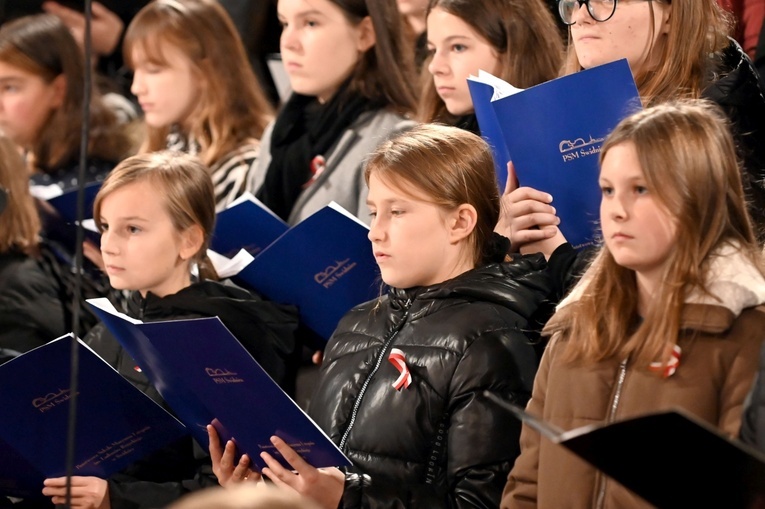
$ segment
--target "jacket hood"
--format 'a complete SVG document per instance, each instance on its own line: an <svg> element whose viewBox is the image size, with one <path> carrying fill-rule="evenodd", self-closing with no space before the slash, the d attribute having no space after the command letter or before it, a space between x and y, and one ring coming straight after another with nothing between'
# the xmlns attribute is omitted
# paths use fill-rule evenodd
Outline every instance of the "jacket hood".
<svg viewBox="0 0 765 509"><path fill-rule="evenodd" d="M698 288L691 288L685 301L689 308L688 312L684 312L684 322L690 322L690 326L707 324L707 328L725 329L725 323L729 323L745 309L765 304L765 278L759 270L742 252L736 243L724 242L711 255L706 277L708 293ZM590 280L589 274L585 274L581 281L557 307L558 311L579 300L587 288ZM718 317L723 323L714 327L711 322L716 322ZM710 306L718 309L713 311Z"/></svg>
<svg viewBox="0 0 765 509"><path fill-rule="evenodd" d="M144 321L156 321L184 316L193 317L206 317L217 316L240 342L251 352L260 350L255 345L268 340L280 355L286 356L296 349L295 332L298 322L296 309L292 306L281 305L261 298L228 282L203 281L191 285L174 294L163 297L159 297L149 292L144 299L138 292L134 292L128 304L128 314Z"/></svg>
<svg viewBox="0 0 765 509"><path fill-rule="evenodd" d="M543 303L547 302L552 284L543 255L535 254L504 263L496 263L473 269L445 282L430 286L405 289L390 288L388 295L393 308L405 307L409 301L412 305L413 316L428 314L434 307L439 307L448 299L463 299L469 301L480 301L494 303L509 309L526 319L530 319Z"/></svg>

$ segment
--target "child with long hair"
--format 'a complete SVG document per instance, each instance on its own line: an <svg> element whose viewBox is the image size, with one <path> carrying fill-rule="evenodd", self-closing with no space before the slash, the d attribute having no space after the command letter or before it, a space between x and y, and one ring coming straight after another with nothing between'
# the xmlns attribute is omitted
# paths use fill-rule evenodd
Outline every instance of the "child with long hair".
<svg viewBox="0 0 765 509"><path fill-rule="evenodd" d="M133 291L126 310L130 316L146 321L217 316L278 384L285 382L287 358L294 348L294 332L297 321L295 310L263 300L234 285L219 283L206 255L206 250L213 231L215 216L212 182L207 169L198 158L176 152L160 152L130 157L115 168L102 185L94 204L94 218L102 234L101 247L105 269L113 288ZM74 477L72 495L78 507L130 506L135 507L163 507L188 491L211 484L209 458L188 438L141 461L107 481L94 477ZM85 336L85 342L132 383L157 402L162 403L162 398L103 324L99 324ZM43 492L56 504L64 503L66 478L46 479ZM198 267L198 278L191 272L194 265ZM189 349L194 347L193 338L189 338Z"/></svg>
<svg viewBox="0 0 765 509"><path fill-rule="evenodd" d="M558 0L561 20L569 26L569 40L564 75L624 58L628 60L644 106L649 106L676 99L708 99L718 104L730 119L738 150L738 156L744 161L741 167L742 179L756 233L761 242L765 239L765 96L752 63L737 43L728 37L730 30L730 18L714 0L591 1ZM499 231L510 238L515 249L531 252L542 250L549 254L566 242L556 227L560 220L551 204L554 197L531 188L523 187L518 189L510 188L503 200L503 218ZM570 255L572 248L566 244L559 253Z"/></svg>
<svg viewBox="0 0 765 509"><path fill-rule="evenodd" d="M520 88L527 88L555 78L559 74L563 56L563 46L560 34L548 9L541 0L430 0L427 13L427 44L430 55L426 61L427 73L423 73L423 87L418 108L418 118L424 122L441 122L465 128L475 133L479 132L467 81L468 76L477 75L479 70L484 70Z"/></svg>
<svg viewBox="0 0 765 509"><path fill-rule="evenodd" d="M249 189L274 212L289 223L294 224L307 217L333 200L361 219L369 217L362 168L364 158L388 137L414 125L405 118L415 107L413 56L404 38L395 0L279 0L277 10L283 29L280 41L281 55L293 92L264 136L261 158L249 184Z"/></svg>
<svg viewBox="0 0 765 509"><path fill-rule="evenodd" d="M28 167L35 185L52 185L68 190L76 187L82 129L82 113L84 99L84 58L79 47L68 29L59 18L48 13L26 17L4 24L0 32L0 130L25 151ZM133 150L133 140L128 128L104 102L97 90L92 90L90 105L87 181L100 181L121 160Z"/></svg>
<svg viewBox="0 0 765 509"><path fill-rule="evenodd" d="M369 237L384 283L391 287L386 295L352 309L340 322L325 350L320 379L309 406L309 414L354 463L344 472L334 468L317 470L303 461L288 445L274 436L272 443L298 473L285 469L268 454L261 454L268 466L262 473L279 486L291 487L328 508L345 507L497 507L505 478L518 454L519 425L494 406L484 395L485 390L518 402L525 401L538 362L528 332L530 317L547 296L547 280L541 255L504 263L505 249L492 232L499 213L499 201L490 149L480 137L459 128L425 124L387 141L371 154L365 171L372 222ZM224 486L255 477L246 456L233 468L234 443L229 442L223 450L211 425L211 454L218 479Z"/></svg>
<svg viewBox="0 0 765 509"><path fill-rule="evenodd" d="M733 140L722 112L710 103L687 101L659 105L624 119L607 139L600 154L602 199L600 217L604 246L571 294L562 302L542 333L551 336L526 410L563 429L633 417L679 406L733 437L739 433L743 405L756 371L765 322L765 268L747 210ZM635 494L525 426L521 435L521 453L509 477L501 507L648 507Z"/></svg>
<svg viewBox="0 0 765 509"><path fill-rule="evenodd" d="M65 320L66 315L59 287L39 258L40 231L41 223L32 197L29 193L29 184L23 161L12 141L0 137L0 196L4 197L0 206L0 348L22 353L44 344L66 333L69 325Z"/></svg>
<svg viewBox="0 0 765 509"><path fill-rule="evenodd" d="M221 210L244 192L249 174L257 163L263 131L272 118L272 109L253 72L236 29L223 7L216 0L156 0L144 7L135 17L127 28L123 45L126 63L135 71L131 90L136 96L143 111L148 134L140 151L147 152L169 149L178 150L198 156L209 167L215 190L216 209Z"/></svg>

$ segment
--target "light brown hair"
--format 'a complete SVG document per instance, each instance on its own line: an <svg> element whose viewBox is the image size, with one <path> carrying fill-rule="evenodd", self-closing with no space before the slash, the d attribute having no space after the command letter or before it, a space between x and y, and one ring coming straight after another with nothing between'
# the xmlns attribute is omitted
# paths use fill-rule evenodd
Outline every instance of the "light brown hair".
<svg viewBox="0 0 765 509"><path fill-rule="evenodd" d="M6 189L8 193L6 209L0 213L0 253L5 253L13 250L17 250L30 254L35 250L39 243L39 233L41 228L40 219L33 199L29 192L29 185L28 174L22 158L13 142L6 138L0 138L0 186Z"/></svg>
<svg viewBox="0 0 765 509"><path fill-rule="evenodd" d="M734 144L726 118L717 106L699 99L665 103L635 114L621 122L604 143L600 157L602 162L614 146L631 143L635 148L649 193L653 194L657 203L667 210L677 225L675 243L667 261L663 279L640 321L637 314L637 290L635 272L619 265L605 246L582 278L584 292L579 300L562 309L564 319L554 317L548 325L548 333L564 332L563 336L574 338L567 345L567 359L596 362L614 356L631 359L644 366L656 360L666 360L671 347L677 342L684 303L689 291L698 290L710 294L707 288L708 266L714 252L726 243L736 246L763 273L761 255L747 211Z"/></svg>
<svg viewBox="0 0 765 509"><path fill-rule="evenodd" d="M214 230L215 220L215 206L213 185L207 168L197 157L173 151L161 151L152 153L135 155L122 161L105 179L96 197L94 204L94 220L101 231L101 209L104 199L117 190L127 185L147 180L164 197L163 204L177 232L182 232L195 225L199 226L203 233L203 242L200 248L190 261L198 263L200 278L218 280L215 270L207 255L207 249Z"/></svg>
<svg viewBox="0 0 765 509"><path fill-rule="evenodd" d="M84 56L69 30L57 16L46 14L40 14L21 18L5 24L0 29L0 61L41 77L45 82L50 83L60 75L66 78L66 91L62 105L53 112L31 147L26 147L31 151L36 169L49 172L58 165L75 161L80 149L84 95ZM88 155L116 163L129 154L133 145L131 137L125 127L120 125L117 116L105 106L97 90L92 90L89 109L90 115L90 138Z"/></svg>
<svg viewBox="0 0 765 509"><path fill-rule="evenodd" d="M191 61L194 74L201 84L201 92L184 134L200 145L200 157L206 165L211 166L243 144L258 141L273 116L273 111L250 65L242 42L231 19L221 5L216 0L155 0L144 7L132 20L126 31L123 47L125 61L135 69L134 52L139 50L151 64L166 66L170 63L162 51L163 47L171 46L178 49ZM158 128L147 126L147 138L141 150L145 153L164 149L171 125Z"/></svg>
<svg viewBox="0 0 765 509"><path fill-rule="evenodd" d="M478 217L475 228L468 240L474 265L482 265L490 261L493 230L499 216L499 196L491 152L485 141L470 132L455 127L433 124L422 124L381 144L368 158L364 173L367 186L372 174L403 192L413 188L424 194L435 204L450 212L463 204L470 204L476 209Z"/></svg>

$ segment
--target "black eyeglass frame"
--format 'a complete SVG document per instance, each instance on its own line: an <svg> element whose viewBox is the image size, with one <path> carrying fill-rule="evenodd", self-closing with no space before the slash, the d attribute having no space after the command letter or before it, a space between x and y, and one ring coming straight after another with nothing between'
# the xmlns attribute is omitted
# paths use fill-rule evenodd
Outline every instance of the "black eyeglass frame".
<svg viewBox="0 0 765 509"><path fill-rule="evenodd" d="M613 8L609 16L604 19L599 19L595 17L590 1L591 0L572 0L576 3L578 3L578 10L584 4L586 4L588 12L591 18L597 22L604 22L609 20L614 14L617 8L618 0L613 0ZM563 8L564 2L571 2L571 0L558 0L558 12L561 19L564 24L569 26L575 24L575 21L567 22L565 21L563 13Z"/></svg>

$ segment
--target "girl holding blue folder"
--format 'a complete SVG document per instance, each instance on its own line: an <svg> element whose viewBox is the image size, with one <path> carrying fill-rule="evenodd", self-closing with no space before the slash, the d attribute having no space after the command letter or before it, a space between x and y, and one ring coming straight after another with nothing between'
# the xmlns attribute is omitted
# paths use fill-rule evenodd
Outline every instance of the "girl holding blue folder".
<svg viewBox="0 0 765 509"><path fill-rule="evenodd" d="M286 383L287 361L295 347L294 333L298 319L293 308L266 301L234 285L219 282L206 254L215 219L213 186L207 169L198 158L176 152L157 152L128 158L115 168L103 183L94 205L94 218L101 232L101 248L105 270L113 288L132 291L125 313L144 322L217 316L277 383ZM187 492L214 484L209 458L189 437L138 462L108 480L92 477L73 477L72 497L77 508L130 507L161 508ZM136 363L101 322L87 334L84 342L133 384L158 403L163 404L159 391L150 383ZM43 492L57 505L65 502L65 478L46 479ZM194 338L190 336L188 348L194 348Z"/></svg>
<svg viewBox="0 0 765 509"><path fill-rule="evenodd" d="M543 356L527 412L565 430L680 407L732 437L738 436L744 402L756 372L765 323L765 264L748 215L733 140L721 110L700 100L665 103L630 116L617 126L601 148L599 181L602 192L600 220L604 244L591 266L542 331L551 338ZM504 509L578 507L649 507L648 503L555 443L524 426L521 436L521 454L510 473L501 504ZM672 461L672 449L656 462Z"/></svg>
<svg viewBox="0 0 765 509"><path fill-rule="evenodd" d="M333 468L318 470L305 463L287 444L275 437L271 441L298 473L285 469L268 454L261 454L268 466L262 473L278 485L311 496L327 508L388 507L497 507L505 476L518 454L518 423L506 416L483 395L485 390L523 404L537 365L536 351L528 334L534 312L547 296L547 280L541 255L504 263L506 247L492 232L499 210L499 199L489 147L477 136L459 128L425 124L384 143L371 155L366 167L372 223L369 237L383 280L390 288L384 296L352 309L340 322L326 348L319 383L309 405L309 414L354 464L345 471ZM222 451L216 433L209 427L214 468L220 482L226 486L254 476L247 456L234 467L235 445L230 441Z"/></svg>
<svg viewBox="0 0 765 509"><path fill-rule="evenodd" d="M593 0L558 0L560 17L569 27L569 44L564 73L569 74L627 57L644 105L648 106L679 98L706 98L720 105L730 120L737 141L738 155L743 161L742 178L757 236L762 242L765 237L765 96L752 63L740 47L729 36L731 21L715 0L663 0L641 1ZM551 204L554 196L526 187L515 189L511 176L508 192L503 198L503 219L497 230L510 238L514 249L525 253L542 251L549 255L558 249L556 254L565 274L576 256L556 227L560 220ZM581 99L589 101L597 110L597 99L581 91Z"/></svg>

